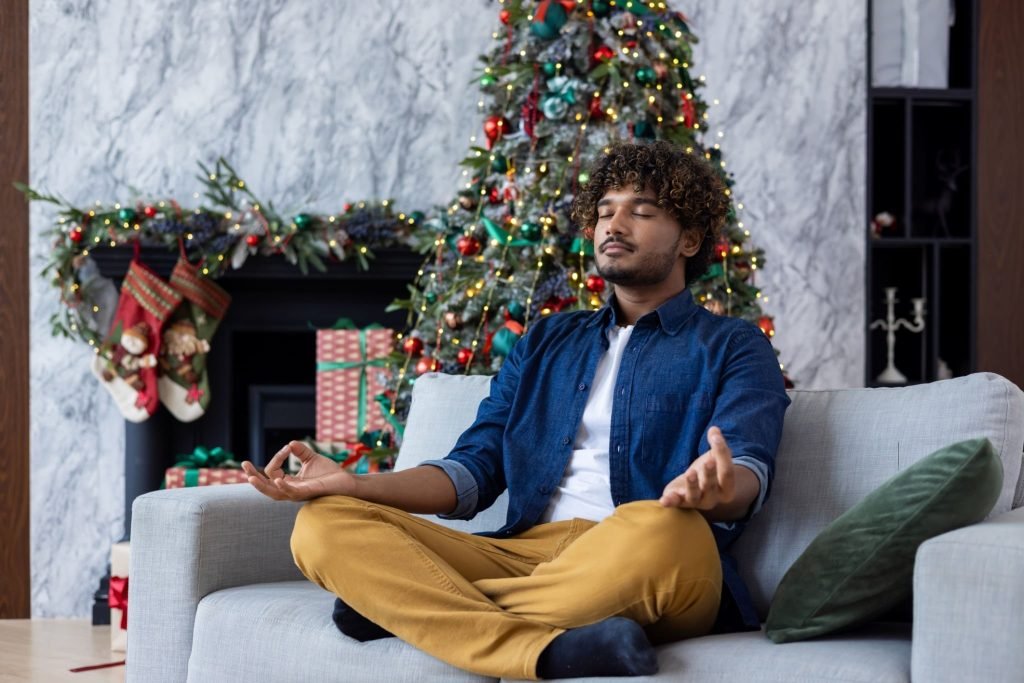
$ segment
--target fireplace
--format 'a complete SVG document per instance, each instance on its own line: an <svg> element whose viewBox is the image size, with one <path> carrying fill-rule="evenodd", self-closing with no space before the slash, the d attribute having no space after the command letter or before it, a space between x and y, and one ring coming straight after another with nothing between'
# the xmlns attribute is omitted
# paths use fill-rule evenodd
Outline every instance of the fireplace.
<svg viewBox="0 0 1024 683"><path fill-rule="evenodd" d="M130 530L132 501L140 494L159 489L165 469L174 463L176 456L191 453L196 446L223 446L239 460L248 459L261 466L288 440L314 435L315 329L329 326L340 317L348 317L361 327L374 322L400 330L406 323L403 312L384 313L392 299L408 296L407 285L412 282L423 257L407 250L378 250L370 271L359 271L354 262L330 263L326 272L311 271L307 276L280 257L250 258L241 269L225 273L218 281L232 296L232 302L211 343L208 362L211 403L206 415L191 423L178 422L163 408L143 423L126 423L125 456L125 536ZM93 253L102 274L120 284L132 257L131 248L117 247ZM163 277L168 277L178 254L159 248L142 248L142 261ZM109 623L105 579L97 592L93 613L93 623Z"/></svg>

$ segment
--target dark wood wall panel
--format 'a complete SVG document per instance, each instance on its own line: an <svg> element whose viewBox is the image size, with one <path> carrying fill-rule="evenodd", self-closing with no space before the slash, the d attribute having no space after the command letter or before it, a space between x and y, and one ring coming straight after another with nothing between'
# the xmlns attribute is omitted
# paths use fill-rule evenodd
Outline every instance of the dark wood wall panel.
<svg viewBox="0 0 1024 683"><path fill-rule="evenodd" d="M12 187L14 180L27 181L29 169L28 68L28 18L29 0L1 0L0 5L0 618L28 618L30 614L29 473L29 335L28 208L21 194Z"/></svg>
<svg viewBox="0 0 1024 683"><path fill-rule="evenodd" d="M1017 0L981 0L980 11L978 130L979 245L978 260L978 335L977 358L979 370L997 372L1024 388L1024 192L1020 189L1024 178L1024 40L1024 4Z"/></svg>

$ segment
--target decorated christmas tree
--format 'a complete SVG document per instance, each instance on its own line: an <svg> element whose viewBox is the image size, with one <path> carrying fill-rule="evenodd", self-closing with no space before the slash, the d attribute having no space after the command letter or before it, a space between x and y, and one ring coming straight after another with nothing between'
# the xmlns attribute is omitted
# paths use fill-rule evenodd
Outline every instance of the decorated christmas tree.
<svg viewBox="0 0 1024 683"><path fill-rule="evenodd" d="M716 314L741 317L757 324L768 336L774 336L773 320L762 312L753 276L765 264L761 251L752 248L740 214L717 136L708 130L707 104L699 97L704 77L692 78L694 37L683 14L670 10L666 2L624 0L501 0L500 30L493 34L494 46L481 59L478 106L483 126L463 163L463 184L454 200L424 221L414 236L428 256L407 298L394 304L409 311L409 329L400 341L395 378L397 412L405 408L405 389L422 372L493 373L533 320L559 311L600 308L611 289L593 268L593 248L570 219L571 202L596 158L616 142L663 139L704 157L720 171L732 207L715 252L717 259L706 276L691 287L696 301Z"/></svg>

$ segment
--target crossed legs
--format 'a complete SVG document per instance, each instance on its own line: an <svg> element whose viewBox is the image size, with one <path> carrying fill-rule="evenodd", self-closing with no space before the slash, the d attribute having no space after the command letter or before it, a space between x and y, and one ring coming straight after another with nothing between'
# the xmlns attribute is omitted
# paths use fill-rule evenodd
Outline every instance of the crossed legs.
<svg viewBox="0 0 1024 683"><path fill-rule="evenodd" d="M592 647L603 643L611 647L639 625L654 644L707 633L714 621L720 600L721 572L717 550L708 524L697 512L663 508L655 501L640 501L620 506L613 515L599 523L579 519L539 525L515 537L498 539L466 534L389 507L342 496L327 496L307 503L298 515L291 545L297 565L309 579L338 596L355 611L394 635L455 666L485 675L534 679L554 675L551 661L562 649L588 647L599 660L602 652ZM596 675L594 671L574 670L566 675Z"/></svg>

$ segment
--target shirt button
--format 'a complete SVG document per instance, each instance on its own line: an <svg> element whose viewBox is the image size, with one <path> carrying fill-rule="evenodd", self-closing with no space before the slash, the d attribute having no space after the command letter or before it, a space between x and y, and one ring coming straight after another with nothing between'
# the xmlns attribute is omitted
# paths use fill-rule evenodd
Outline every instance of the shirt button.
<svg viewBox="0 0 1024 683"><path fill-rule="evenodd" d="M625 389L624 388L620 388L619 394L620 396L624 395L625 391Z"/></svg>
<svg viewBox="0 0 1024 683"><path fill-rule="evenodd" d="M584 383L580 383L578 386L579 391L583 391L586 389L586 385Z"/></svg>
<svg viewBox="0 0 1024 683"><path fill-rule="evenodd" d="M622 445L620 444L619 443L616 447L616 451L619 453L621 453L623 449Z"/></svg>
<svg viewBox="0 0 1024 683"><path fill-rule="evenodd" d="M570 438L568 437L563 437L562 441L563 445L568 445L570 442Z"/></svg>

